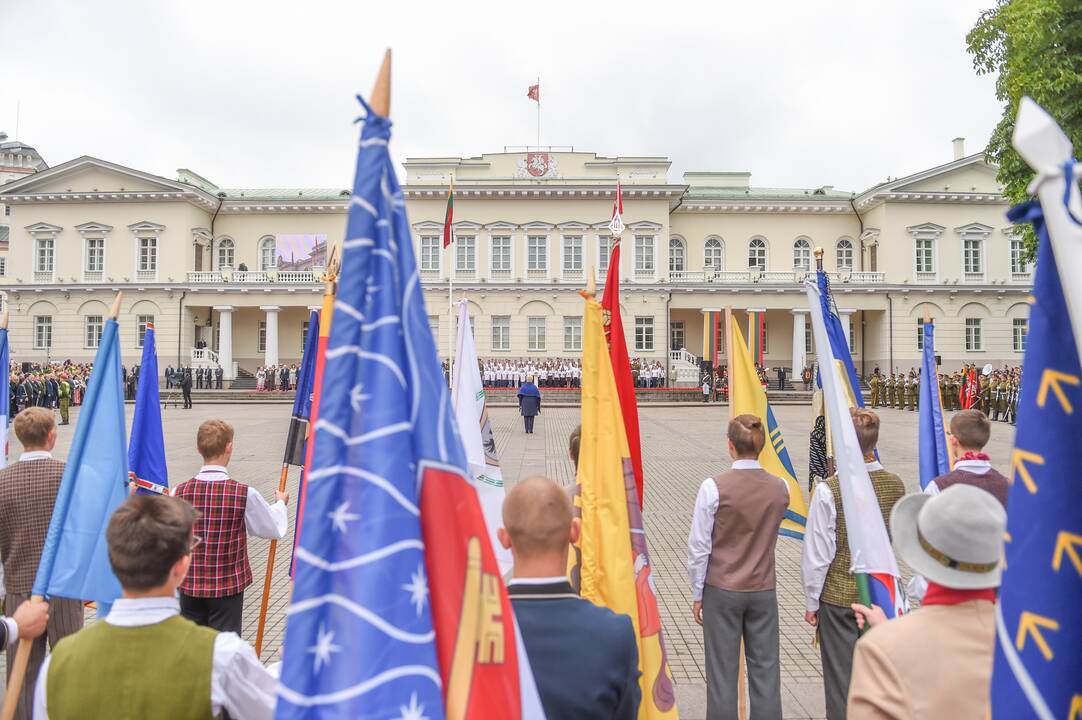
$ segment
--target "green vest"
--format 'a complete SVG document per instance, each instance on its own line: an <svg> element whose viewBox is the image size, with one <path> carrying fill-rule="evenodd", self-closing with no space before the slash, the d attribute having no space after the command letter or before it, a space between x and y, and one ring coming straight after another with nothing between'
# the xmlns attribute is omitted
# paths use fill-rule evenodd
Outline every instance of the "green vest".
<svg viewBox="0 0 1082 720"><path fill-rule="evenodd" d="M99 621L64 639L53 651L48 672L46 703L51 720L111 720L117 718L139 718L143 720L205 720L213 717L210 699L210 688L216 631L199 626L179 616L174 616L160 623L138 627L118 627Z"/></svg>
<svg viewBox="0 0 1082 720"><path fill-rule="evenodd" d="M825 480L831 490L836 510L836 550L835 557L828 570L821 596L820 601L836 606L847 608L853 603L859 602L855 579L849 570L852 564L847 532L847 527L841 497L840 484L837 474ZM884 470L870 471L869 476L878 501L883 518L889 532L889 521L891 512L894 506L905 494L904 484L898 476Z"/></svg>

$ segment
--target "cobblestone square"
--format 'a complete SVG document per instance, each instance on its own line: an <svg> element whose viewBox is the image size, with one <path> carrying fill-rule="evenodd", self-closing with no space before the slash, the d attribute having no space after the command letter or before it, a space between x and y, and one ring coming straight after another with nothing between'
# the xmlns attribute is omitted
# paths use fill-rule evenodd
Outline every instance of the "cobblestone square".
<svg viewBox="0 0 1082 720"><path fill-rule="evenodd" d="M678 684L682 717L692 720L706 716L702 631L692 620L690 592L686 581L686 542L695 495L702 480L729 467L724 439L727 405L641 408L640 415L646 482L645 516L672 672ZM170 481L174 484L192 476L202 463L194 448L195 429L202 420L218 416L236 427L235 449L230 469L234 478L253 485L270 498L277 484L291 406L281 405L205 405L187 411L170 407L163 410ZM803 621L804 606L800 586L800 542L782 537L778 543L778 595L780 608L783 691L787 718L820 718L824 714L818 651L812 645L812 631ZM568 435L579 421L578 408L547 408L539 418L533 435L525 435L515 408L494 408L490 410L507 486L525 477L542 473L567 486L574 482L574 472L565 447ZM885 466L900 475L910 490L918 489L917 412L881 409L882 426L879 450ZM290 532L279 548L270 600L264 659L272 660L282 639L289 592L288 571L298 472L290 469ZM810 408L806 406L778 406L774 410L802 486L806 489ZM245 638L254 642L269 541L252 538L248 544L255 581L245 597ZM988 450L999 469L1004 469L1013 441L1013 426L995 422ZM56 457L65 458L76 424L61 428ZM16 460L21 448L12 436L10 457Z"/></svg>

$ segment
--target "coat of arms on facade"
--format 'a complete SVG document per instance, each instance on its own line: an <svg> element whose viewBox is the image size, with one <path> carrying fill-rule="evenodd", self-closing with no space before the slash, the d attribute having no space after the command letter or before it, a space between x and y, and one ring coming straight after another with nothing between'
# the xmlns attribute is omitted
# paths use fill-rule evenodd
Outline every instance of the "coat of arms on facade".
<svg viewBox="0 0 1082 720"><path fill-rule="evenodd" d="M536 178L557 177L557 161L551 154L543 152L527 152L525 157L518 161L516 177L523 178L531 177Z"/></svg>

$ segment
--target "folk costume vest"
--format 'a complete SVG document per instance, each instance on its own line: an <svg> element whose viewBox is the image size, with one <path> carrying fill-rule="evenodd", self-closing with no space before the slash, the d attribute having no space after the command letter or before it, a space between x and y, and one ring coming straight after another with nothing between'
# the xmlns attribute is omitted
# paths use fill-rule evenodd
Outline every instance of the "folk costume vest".
<svg viewBox="0 0 1082 720"><path fill-rule="evenodd" d="M179 590L190 597L215 598L236 595L252 584L253 578L247 551L247 532L245 521L248 486L227 478L219 480L189 480L177 486L175 495L190 502L199 515L193 533L203 540L194 550L190 570Z"/></svg>
<svg viewBox="0 0 1082 720"><path fill-rule="evenodd" d="M951 486L959 483L971 485L991 493L1006 509L1009 489L1009 480L1003 475L991 467L985 474L974 473L963 469L956 469L935 479L936 486L942 491Z"/></svg>
<svg viewBox="0 0 1082 720"><path fill-rule="evenodd" d="M775 548L778 530L789 502L789 492L782 480L761 469L740 469L728 471L714 478L719 494L719 502L712 534L712 547L704 583L724 590L736 592L757 592L775 588Z"/></svg>
<svg viewBox="0 0 1082 720"><path fill-rule="evenodd" d="M828 570L820 598L821 602L845 608L859 601L855 579L849 570L852 565L839 479L836 474L825 480L832 493L836 511L836 554ZM882 514L883 520L889 532L891 512L894 506L905 494L904 484L898 476L884 470L875 470L868 473Z"/></svg>
<svg viewBox="0 0 1082 720"><path fill-rule="evenodd" d="M17 462L0 471L0 551L4 564L4 582L9 593L30 594L34 582L65 466L63 462L44 458L23 462Z"/></svg>
<svg viewBox="0 0 1082 720"><path fill-rule="evenodd" d="M118 627L103 621L92 624L57 645L50 661L46 690L48 716L54 720L111 720L115 718L169 718L173 720L205 720L213 717L210 693L214 645L217 631L202 627L178 615L159 623L137 627Z"/></svg>

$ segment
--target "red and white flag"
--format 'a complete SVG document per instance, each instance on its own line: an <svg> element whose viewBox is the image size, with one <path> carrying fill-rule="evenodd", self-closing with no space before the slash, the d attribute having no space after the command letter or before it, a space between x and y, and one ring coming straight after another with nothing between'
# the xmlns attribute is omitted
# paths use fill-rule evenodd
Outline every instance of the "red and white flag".
<svg viewBox="0 0 1082 720"><path fill-rule="evenodd" d="M528 87L527 97L539 103L539 84L535 84Z"/></svg>

